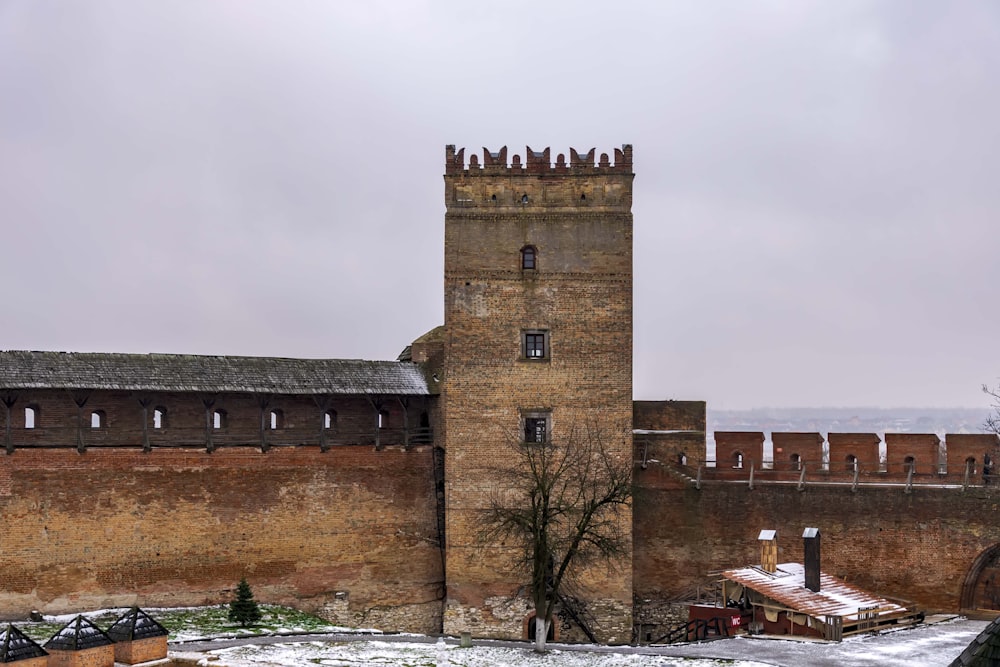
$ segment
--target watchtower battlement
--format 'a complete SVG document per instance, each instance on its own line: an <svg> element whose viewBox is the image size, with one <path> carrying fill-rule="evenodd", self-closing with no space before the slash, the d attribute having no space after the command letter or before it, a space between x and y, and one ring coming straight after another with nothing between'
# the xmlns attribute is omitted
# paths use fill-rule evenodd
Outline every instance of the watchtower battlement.
<svg viewBox="0 0 1000 667"><path fill-rule="evenodd" d="M445 183L447 208L518 208L531 207L554 208L599 208L630 211L632 199L632 146L626 143L619 149L615 148L613 164L607 153L602 153L595 163L596 148L583 152L570 148L568 164L564 153L559 153L553 165L551 158L551 148L536 151L526 146L524 163L519 155L513 155L509 164L507 146L493 152L484 146L482 164L474 152L465 163L465 147L457 150L454 145L446 146Z"/></svg>

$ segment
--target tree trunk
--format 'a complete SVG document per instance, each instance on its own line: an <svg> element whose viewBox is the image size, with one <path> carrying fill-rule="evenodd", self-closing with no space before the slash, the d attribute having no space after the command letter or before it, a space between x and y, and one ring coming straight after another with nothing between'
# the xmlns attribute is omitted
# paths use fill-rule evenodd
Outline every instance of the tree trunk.
<svg viewBox="0 0 1000 667"><path fill-rule="evenodd" d="M544 614L538 614L536 611L535 622L535 651L541 653L546 652L547 623L546 623Z"/></svg>

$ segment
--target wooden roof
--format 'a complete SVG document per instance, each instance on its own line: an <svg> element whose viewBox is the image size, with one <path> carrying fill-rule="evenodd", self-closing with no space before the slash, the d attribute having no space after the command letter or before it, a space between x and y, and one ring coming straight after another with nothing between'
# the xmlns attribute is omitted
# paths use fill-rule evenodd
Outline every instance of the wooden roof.
<svg viewBox="0 0 1000 667"><path fill-rule="evenodd" d="M428 395L428 387L421 368L414 364L395 361L380 361L154 354L81 353L22 351L0 351L0 390L38 389L103 390L222 393L261 393L295 395L353 394Z"/></svg>
<svg viewBox="0 0 1000 667"><path fill-rule="evenodd" d="M859 608L878 607L880 614L907 611L904 607L826 574L820 572L820 592L813 592L804 586L804 566L800 563L785 563L778 565L776 572L768 573L757 567L750 567L722 572L722 576L760 593L797 613L807 614L814 617L831 616L840 616L846 619L856 619Z"/></svg>

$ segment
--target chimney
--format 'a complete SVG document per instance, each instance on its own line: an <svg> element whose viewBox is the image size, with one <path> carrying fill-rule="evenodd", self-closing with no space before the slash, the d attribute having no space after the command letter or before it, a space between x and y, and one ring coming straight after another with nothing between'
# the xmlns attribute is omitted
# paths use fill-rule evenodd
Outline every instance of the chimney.
<svg viewBox="0 0 1000 667"><path fill-rule="evenodd" d="M761 569L766 572L773 573L777 571L777 559L778 553L776 537L776 530L761 530L758 537L761 549Z"/></svg>
<svg viewBox="0 0 1000 667"><path fill-rule="evenodd" d="M804 583L805 587L814 592L820 592L820 544L821 536L818 528L808 527L803 531L804 549Z"/></svg>

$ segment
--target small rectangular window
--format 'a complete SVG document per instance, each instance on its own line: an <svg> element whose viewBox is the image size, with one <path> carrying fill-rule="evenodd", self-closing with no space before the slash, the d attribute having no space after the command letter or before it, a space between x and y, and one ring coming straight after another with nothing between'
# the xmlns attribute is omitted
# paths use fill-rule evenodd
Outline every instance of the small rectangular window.
<svg viewBox="0 0 1000 667"><path fill-rule="evenodd" d="M547 420L544 418L531 417L525 419L525 442L532 443L543 443L547 442Z"/></svg>
<svg viewBox="0 0 1000 667"><path fill-rule="evenodd" d="M551 439L551 414L546 411L532 411L530 412L522 412L523 436L524 443L548 443Z"/></svg>
<svg viewBox="0 0 1000 667"><path fill-rule="evenodd" d="M549 358L549 332L545 330L524 330L522 334L521 346L522 350L522 358L529 360L545 360Z"/></svg>

